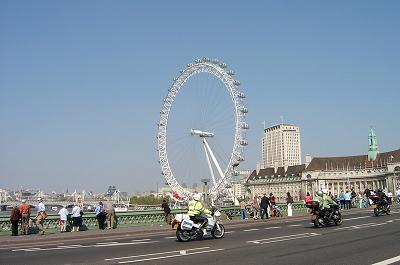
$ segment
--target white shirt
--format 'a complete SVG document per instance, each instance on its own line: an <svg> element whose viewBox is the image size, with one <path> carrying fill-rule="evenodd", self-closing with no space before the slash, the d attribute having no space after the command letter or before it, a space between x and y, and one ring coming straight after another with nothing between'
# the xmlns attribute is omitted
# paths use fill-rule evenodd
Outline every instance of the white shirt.
<svg viewBox="0 0 400 265"><path fill-rule="evenodd" d="M394 197L393 196L392 192L388 192L387 196L390 198Z"/></svg>
<svg viewBox="0 0 400 265"><path fill-rule="evenodd" d="M43 202L40 202L37 207L38 207L38 213L45 212L45 206Z"/></svg>
<svg viewBox="0 0 400 265"><path fill-rule="evenodd" d="M400 190L399 188L396 192L397 196L400 196Z"/></svg>
<svg viewBox="0 0 400 265"><path fill-rule="evenodd" d="M80 207L78 206L74 206L71 213L72 213L72 217L80 217Z"/></svg>
<svg viewBox="0 0 400 265"><path fill-rule="evenodd" d="M61 208L63 209L60 209L59 213L58 213L60 217L61 220L66 221L67 219L68 214L68 210L65 208Z"/></svg>

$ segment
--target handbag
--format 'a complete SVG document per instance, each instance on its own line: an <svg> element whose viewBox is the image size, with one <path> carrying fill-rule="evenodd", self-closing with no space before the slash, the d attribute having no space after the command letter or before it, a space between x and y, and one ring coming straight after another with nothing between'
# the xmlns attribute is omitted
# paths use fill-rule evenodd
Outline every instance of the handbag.
<svg viewBox="0 0 400 265"><path fill-rule="evenodd" d="M46 219L47 217L47 213L46 212L42 212L41 215L42 219Z"/></svg>

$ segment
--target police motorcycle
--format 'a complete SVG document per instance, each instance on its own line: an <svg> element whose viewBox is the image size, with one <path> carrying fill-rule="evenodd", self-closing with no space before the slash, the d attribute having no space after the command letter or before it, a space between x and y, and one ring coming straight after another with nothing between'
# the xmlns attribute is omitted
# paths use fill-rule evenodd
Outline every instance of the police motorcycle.
<svg viewBox="0 0 400 265"><path fill-rule="evenodd" d="M207 227L200 229L201 223L196 223L190 219L190 216L186 214L176 214L174 219L172 222L172 226L173 230L176 230L176 236L179 242L186 242L194 238L201 238L211 232L212 238L219 239L223 237L225 233L225 229L223 224L221 224L220 220L221 212L216 209L212 211L212 216L206 216L208 220Z"/></svg>
<svg viewBox="0 0 400 265"><path fill-rule="evenodd" d="M324 226L335 225L341 225L343 221L342 215L341 214L339 210L339 206L337 205L330 205L331 208L328 210L327 209L323 210L321 209L319 201L311 200L313 201L310 201L306 202L305 206L310 209L311 209L312 218L311 218L313 223L316 228L320 228ZM326 211L331 211L328 213Z"/></svg>
<svg viewBox="0 0 400 265"><path fill-rule="evenodd" d="M380 201L379 197L376 195L372 195L368 198L370 199L372 203L371 205L374 210L374 215L377 216L378 216L383 213L384 214L389 215L390 213L390 205L389 203L385 201L385 202Z"/></svg>

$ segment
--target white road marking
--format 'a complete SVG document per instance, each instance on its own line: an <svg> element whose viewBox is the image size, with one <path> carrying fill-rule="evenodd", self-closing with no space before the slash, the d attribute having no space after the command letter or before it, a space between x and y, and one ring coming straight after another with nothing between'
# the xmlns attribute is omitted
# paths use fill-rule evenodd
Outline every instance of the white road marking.
<svg viewBox="0 0 400 265"><path fill-rule="evenodd" d="M400 261L400 256L398 256L391 258L377 263L371 264L374 265L387 265L392 264L398 261Z"/></svg>
<svg viewBox="0 0 400 265"><path fill-rule="evenodd" d="M347 220L345 221L360 219L369 218L372 216L361 216L361 217L347 218L343 220Z"/></svg>
<svg viewBox="0 0 400 265"><path fill-rule="evenodd" d="M175 239L177 237L173 236L169 236L171 237L164 237L164 239Z"/></svg>
<svg viewBox="0 0 400 265"><path fill-rule="evenodd" d="M256 228L252 229L249 229L243 230L243 232L256 231L260 230Z"/></svg>
<svg viewBox="0 0 400 265"><path fill-rule="evenodd" d="M95 243L100 245L105 244L113 244L120 243L115 241L112 241L108 242L101 242Z"/></svg>
<svg viewBox="0 0 400 265"><path fill-rule="evenodd" d="M234 231L229 231L225 232L225 234L228 234L236 232Z"/></svg>
<svg viewBox="0 0 400 265"><path fill-rule="evenodd" d="M263 229L267 230L272 229L278 229L282 227L267 227Z"/></svg>
<svg viewBox="0 0 400 265"><path fill-rule="evenodd" d="M15 252L18 251L34 252L37 251L63 250L67 249L82 248L87 248L96 247L94 248L103 247L109 247L118 246L131 245L142 244L155 243L160 241L149 241L149 239L144 239L144 241L126 242L124 243L112 242L108 244L107 243L99 244L97 243L93 245L66 245L48 248L34 248L14 249L10 250Z"/></svg>
<svg viewBox="0 0 400 265"><path fill-rule="evenodd" d="M338 228L337 228L333 230L337 230L354 229L358 229L371 227L384 225L387 223L366 223L368 224L363 224L351 226Z"/></svg>
<svg viewBox="0 0 400 265"><path fill-rule="evenodd" d="M180 251L186 251L201 250L208 249L211 247L198 247L200 248L196 248L180 250L164 252L153 253L137 255L121 257L113 258L103 259L106 261L118 260L131 258L144 257L149 256L153 256L167 254L176 253L174 252L180 253Z"/></svg>
<svg viewBox="0 0 400 265"><path fill-rule="evenodd" d="M182 254L177 254L173 255L165 256L150 258L135 260L129 261L125 261L117 262L120 264L133 263L147 261L154 260L165 259L169 258L185 256L192 255L207 253L221 251L225 249L210 249L212 250L207 250L194 252L190 253Z"/></svg>
<svg viewBox="0 0 400 265"><path fill-rule="evenodd" d="M297 227L302 226L300 224L297 224L293 225L288 225L288 227Z"/></svg>
<svg viewBox="0 0 400 265"><path fill-rule="evenodd" d="M278 242L291 240L305 238L316 236L318 236L321 234L313 233L304 233L300 234L295 234L286 236L269 238L264 239L260 239L251 241L247 241L247 243L262 244L266 244Z"/></svg>

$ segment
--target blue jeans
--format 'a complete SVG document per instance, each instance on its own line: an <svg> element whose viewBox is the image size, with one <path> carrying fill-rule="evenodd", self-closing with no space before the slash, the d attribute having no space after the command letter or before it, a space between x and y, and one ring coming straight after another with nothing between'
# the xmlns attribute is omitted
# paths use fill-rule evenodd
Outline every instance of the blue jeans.
<svg viewBox="0 0 400 265"><path fill-rule="evenodd" d="M245 209L240 209L241 217L241 219L245 219L246 217Z"/></svg>

